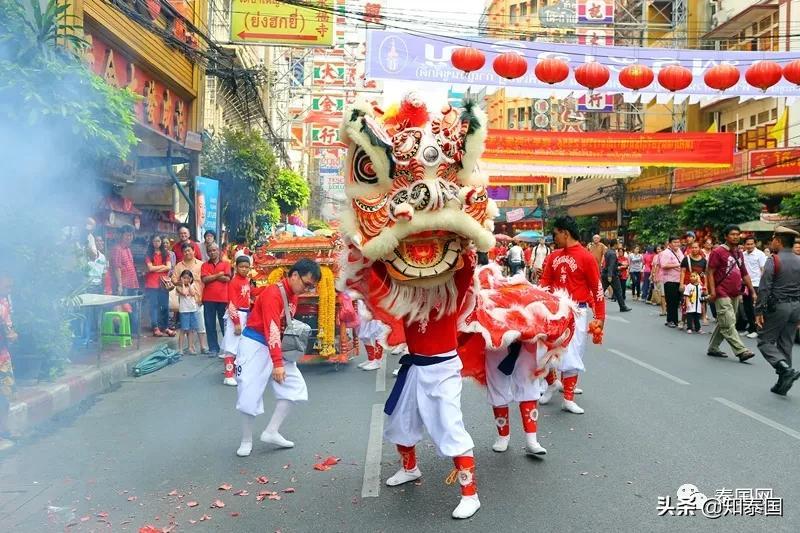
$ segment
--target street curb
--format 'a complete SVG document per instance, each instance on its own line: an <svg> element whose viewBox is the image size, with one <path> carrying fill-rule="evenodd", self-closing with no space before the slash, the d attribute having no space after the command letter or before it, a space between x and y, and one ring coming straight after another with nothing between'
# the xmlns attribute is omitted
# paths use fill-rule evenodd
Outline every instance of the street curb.
<svg viewBox="0 0 800 533"><path fill-rule="evenodd" d="M103 392L131 376L133 367L146 356L165 346L175 347L175 341L171 340L154 344L108 362L98 367L94 367L80 375L71 376L59 383L40 386L41 390L24 400L12 401L8 416L8 429L12 435L19 436L30 433L36 426L58 414L79 404L86 399Z"/></svg>

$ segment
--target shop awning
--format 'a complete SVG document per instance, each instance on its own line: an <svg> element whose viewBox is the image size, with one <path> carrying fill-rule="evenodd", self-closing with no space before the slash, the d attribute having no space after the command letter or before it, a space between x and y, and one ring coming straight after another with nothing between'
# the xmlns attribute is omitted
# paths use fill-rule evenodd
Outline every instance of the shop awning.
<svg viewBox="0 0 800 533"><path fill-rule="evenodd" d="M755 220L738 225L741 231L750 232L772 232L777 225L776 223L772 223L759 220Z"/></svg>
<svg viewBox="0 0 800 533"><path fill-rule="evenodd" d="M617 185L617 180L613 179L591 178L571 183L568 187L566 193L550 197L550 206L565 208L570 216L585 216L616 212L616 203L610 190Z"/></svg>

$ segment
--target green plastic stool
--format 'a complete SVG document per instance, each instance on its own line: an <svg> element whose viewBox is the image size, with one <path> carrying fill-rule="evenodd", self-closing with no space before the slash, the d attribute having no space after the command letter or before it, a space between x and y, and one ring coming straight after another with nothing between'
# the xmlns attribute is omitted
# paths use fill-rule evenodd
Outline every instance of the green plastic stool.
<svg viewBox="0 0 800 533"><path fill-rule="evenodd" d="M129 314L125 312L106 312L103 316L101 330L101 345L118 343L120 348L124 348L132 346L130 319ZM115 329L114 320L119 320L118 332Z"/></svg>

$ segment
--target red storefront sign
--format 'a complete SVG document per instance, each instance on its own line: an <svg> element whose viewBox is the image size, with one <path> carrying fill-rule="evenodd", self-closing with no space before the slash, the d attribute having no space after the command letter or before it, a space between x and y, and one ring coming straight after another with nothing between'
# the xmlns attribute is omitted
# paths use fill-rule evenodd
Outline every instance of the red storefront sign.
<svg viewBox="0 0 800 533"><path fill-rule="evenodd" d="M800 148L755 150L749 153L750 175L750 180L763 180L783 178L791 178L800 176Z"/></svg>
<svg viewBox="0 0 800 533"><path fill-rule="evenodd" d="M530 131L490 129L483 158L492 161L539 164L560 164L597 166L628 165L708 168L729 168L733 162L735 136L731 133L631 133Z"/></svg>
<svg viewBox="0 0 800 533"><path fill-rule="evenodd" d="M186 137L191 109L191 104L168 88L159 80L130 60L121 52L113 48L95 35L90 35L91 47L89 58L90 68L110 84L120 88L126 87L142 97L134 106L137 120L141 123L183 143Z"/></svg>
<svg viewBox="0 0 800 533"><path fill-rule="evenodd" d="M674 177L674 188L676 191L689 189L695 189L703 187L707 185L715 185L720 183L738 180L742 180L746 177L745 158L745 154L741 153L735 153L733 160L733 167L723 169L713 168L680 168L675 170Z"/></svg>

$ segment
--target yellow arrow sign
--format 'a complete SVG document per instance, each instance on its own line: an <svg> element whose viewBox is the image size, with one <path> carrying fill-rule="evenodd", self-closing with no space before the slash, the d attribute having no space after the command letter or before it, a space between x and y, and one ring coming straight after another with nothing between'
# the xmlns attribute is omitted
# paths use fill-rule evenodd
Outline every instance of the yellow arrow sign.
<svg viewBox="0 0 800 533"><path fill-rule="evenodd" d="M276 0L232 0L231 17L231 41L293 46L304 46L317 47L332 46L334 35L334 19L333 0L312 0L305 3L310 7L303 7Z"/></svg>

